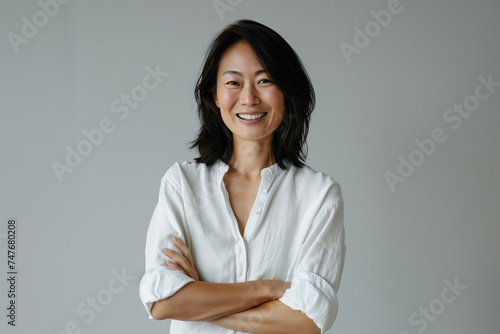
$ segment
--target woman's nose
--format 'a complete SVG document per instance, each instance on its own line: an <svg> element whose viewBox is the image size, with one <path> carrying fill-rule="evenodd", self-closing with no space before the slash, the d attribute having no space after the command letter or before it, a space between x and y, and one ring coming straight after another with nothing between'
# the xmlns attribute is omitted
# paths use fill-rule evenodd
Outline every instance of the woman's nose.
<svg viewBox="0 0 500 334"><path fill-rule="evenodd" d="M253 85L247 85L249 84L245 85L241 91L240 96L240 104L243 105L250 106L258 103L259 99L257 90L256 89Z"/></svg>

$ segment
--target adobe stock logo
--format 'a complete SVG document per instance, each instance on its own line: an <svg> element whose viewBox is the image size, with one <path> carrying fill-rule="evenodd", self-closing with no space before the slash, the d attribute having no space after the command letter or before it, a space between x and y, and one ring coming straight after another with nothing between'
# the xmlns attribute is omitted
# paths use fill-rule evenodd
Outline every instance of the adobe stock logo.
<svg viewBox="0 0 500 334"><path fill-rule="evenodd" d="M118 121L114 122L111 118L104 117L98 123L97 127L89 130L84 128L81 132L84 138L73 147L69 145L65 146L66 154L65 159L62 163L55 160L50 164L59 182L63 183L65 174L73 172L83 161L85 157L89 156L93 151L103 143L106 135L111 133L115 130ZM145 69L147 73L144 76L141 85L136 85L131 89L129 94L122 93L120 97L115 99L111 102L110 109L121 122L128 118L132 110L136 109L147 97L149 93L159 87L159 86L170 73L161 71L159 64L155 69L148 65Z"/></svg>
<svg viewBox="0 0 500 334"><path fill-rule="evenodd" d="M362 29L357 26L354 27L355 36L354 36L352 44L342 41L339 46L348 64L352 62L353 55L361 53L361 50L365 49L372 41L375 38L391 23L394 16L399 14L404 10L400 0L389 0L386 6L387 9L382 9L378 11L372 10L371 9L370 14L373 19L367 22Z"/></svg>
<svg viewBox="0 0 500 334"><path fill-rule="evenodd" d="M10 31L7 35L12 48L17 55L19 52L19 47L23 44L28 44L31 39L35 38L38 34L40 29L44 27L48 24L50 18L54 18L60 11L60 5L67 5L72 0L49 0L45 1L41 0L38 3L42 10L38 11L32 15L31 20L24 16L20 19L23 23L21 29L21 35Z"/></svg>
<svg viewBox="0 0 500 334"><path fill-rule="evenodd" d="M448 138L448 136L443 128L437 127L431 131L429 138L419 139L415 139L414 142L417 147L408 154L404 156L400 154L398 157L399 164L396 170L398 172L385 171L383 175L390 190L394 192L398 183L404 183L409 177L415 173L417 167L423 165L427 158L434 154L437 150L438 145L444 143ZM472 114L478 110L481 102L487 100L496 90L500 86L500 82L493 81L492 74L488 74L487 79L482 76L477 77L479 83L476 87L473 94L466 96L461 104L454 103L452 108L445 110L442 117L445 123L451 124L451 130L456 130L460 128L464 120L469 118Z"/></svg>
<svg viewBox="0 0 500 334"><path fill-rule="evenodd" d="M219 17L222 22L224 19L224 13L229 12L231 12L244 1L242 0L214 0L213 2L213 6Z"/></svg>
<svg viewBox="0 0 500 334"><path fill-rule="evenodd" d="M443 282L445 286L441 291L439 297L430 301L427 305L418 308L418 311L411 313L408 319L409 326L415 327L418 333L423 333L428 328L430 323L436 321L438 316L444 313L447 308L447 306L455 302L460 295L467 289L467 286L459 284L457 276L451 281L446 278ZM402 331L398 334L411 334L407 331Z"/></svg>
<svg viewBox="0 0 500 334"><path fill-rule="evenodd" d="M76 310L76 314L80 317L84 318L84 322L72 320L63 325L63 331L51 332L48 334L82 334L84 325L90 323L96 319L98 313L102 312L111 304L115 297L117 295L123 292L130 283L135 280L136 276L129 275L125 272L125 268L122 268L121 273L115 269L111 270L112 278L108 280L106 287L100 290L94 295L87 297L85 301L77 305Z"/></svg>

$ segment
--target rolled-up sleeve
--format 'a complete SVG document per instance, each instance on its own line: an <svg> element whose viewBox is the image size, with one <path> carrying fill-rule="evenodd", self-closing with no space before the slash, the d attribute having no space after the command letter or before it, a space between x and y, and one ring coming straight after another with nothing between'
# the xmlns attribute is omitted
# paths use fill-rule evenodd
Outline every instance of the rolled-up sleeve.
<svg viewBox="0 0 500 334"><path fill-rule="evenodd" d="M146 247L145 252L146 264L145 273L140 282L140 298L148 313L149 319L153 319L151 313L151 309L154 302L167 298L171 296L185 285L195 280L180 271L166 266L167 256L163 254L162 249L167 248L179 252L178 248L173 244L172 237L176 236L189 245L186 241L186 233L184 225L185 217L182 198L179 192L179 188L174 186L175 181L169 180L169 170L162 179L161 184L158 202L153 213L147 232Z"/></svg>
<svg viewBox="0 0 500 334"><path fill-rule="evenodd" d="M343 200L339 184L335 183L329 189L301 247L298 264L294 272L290 287L279 300L294 310L299 310L307 315L321 329L321 333L325 333L332 327L337 315L338 307L337 294L342 274L346 248L345 245Z"/></svg>

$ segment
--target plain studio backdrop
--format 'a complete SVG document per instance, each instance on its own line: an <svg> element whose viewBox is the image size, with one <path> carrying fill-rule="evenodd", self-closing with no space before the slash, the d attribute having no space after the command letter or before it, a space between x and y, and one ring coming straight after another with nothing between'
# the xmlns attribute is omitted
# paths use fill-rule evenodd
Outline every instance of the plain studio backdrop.
<svg viewBox="0 0 500 334"><path fill-rule="evenodd" d="M194 159L196 152L186 148L199 127L193 91L209 41L226 25L242 17L259 21L278 31L300 55L317 92L317 103L310 128L308 165L333 177L341 184L345 200L346 260L339 292L340 309L331 334L499 333L500 217L500 113L500 2L495 0L257 1L246 0L188 1L108 1L0 0L1 111L0 262L3 274L0 285L1 333L168 333L169 321L149 320L139 297L139 282L144 270L144 250L147 227L156 203L161 177L174 162ZM8 219L16 219L15 279L12 287L7 273ZM11 300L15 302L15 328L9 322ZM13 287L16 299L7 295Z"/></svg>

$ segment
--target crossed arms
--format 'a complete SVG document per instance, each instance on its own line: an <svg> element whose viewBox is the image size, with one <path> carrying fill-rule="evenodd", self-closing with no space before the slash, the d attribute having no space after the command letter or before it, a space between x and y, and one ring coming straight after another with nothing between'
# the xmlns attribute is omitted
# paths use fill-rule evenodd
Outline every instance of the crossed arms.
<svg viewBox="0 0 500 334"><path fill-rule="evenodd" d="M199 281L199 277L190 250L181 240L174 237L173 242L179 249L181 253L166 249L162 252L176 262L166 261L166 266L179 270L194 280L183 287L170 297L154 303L151 310L153 318L158 320L171 319L193 321L207 321L219 326L234 330L256 334L303 333L320 334L321 330L310 318L300 311L292 309L278 300L290 286L290 282L284 282L272 280L261 280L238 283L212 283Z"/></svg>

